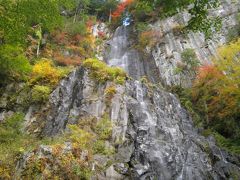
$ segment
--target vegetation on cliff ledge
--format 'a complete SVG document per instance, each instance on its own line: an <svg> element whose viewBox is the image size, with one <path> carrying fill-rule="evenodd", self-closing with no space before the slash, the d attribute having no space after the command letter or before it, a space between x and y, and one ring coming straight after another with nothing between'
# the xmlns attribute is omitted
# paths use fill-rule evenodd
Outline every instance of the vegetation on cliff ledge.
<svg viewBox="0 0 240 180"><path fill-rule="evenodd" d="M101 83L108 81L113 81L117 83L118 84L122 84L124 83L126 78L126 74L121 68L117 67L109 67L106 63L95 58L96 59L86 59L83 63L83 67L84 67L90 70L90 74L93 79Z"/></svg>

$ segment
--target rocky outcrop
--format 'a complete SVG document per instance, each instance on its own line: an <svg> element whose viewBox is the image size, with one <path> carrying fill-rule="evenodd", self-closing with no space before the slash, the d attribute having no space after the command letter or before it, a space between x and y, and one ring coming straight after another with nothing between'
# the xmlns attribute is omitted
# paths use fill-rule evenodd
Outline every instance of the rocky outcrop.
<svg viewBox="0 0 240 180"><path fill-rule="evenodd" d="M66 79L62 80L60 84L51 95L48 105L42 110L33 111L29 117L29 124L43 122L40 131L43 136L53 136L65 129L67 124L71 124L82 118L92 116L99 120L104 114L108 114L112 122L113 126L112 142L117 150L113 158L112 165L102 174L97 174L91 178L108 179L157 179L161 180L176 179L227 179L231 177L240 177L240 163L239 158L230 155L216 146L213 137L206 138L200 135L193 125L191 118L174 95L164 90L161 86L153 85L151 82L157 83L161 81L158 78L159 72L152 74L152 69L158 69L154 61L147 63L145 61L136 50L131 49L128 38L129 29L125 27L119 27L110 43L110 53L107 59L107 63L112 66L117 66L121 67L128 73L129 77L124 85L118 85L108 82L101 84L91 79L87 70L83 68L78 69L69 75ZM116 92L112 98L107 97L106 89L114 85L116 88ZM102 157L94 159L103 164L107 161ZM17 169L22 169L24 163L20 163ZM141 79L144 75L149 81ZM26 162L23 157L22 162Z"/></svg>
<svg viewBox="0 0 240 180"><path fill-rule="evenodd" d="M28 99L29 93L29 89L26 85L25 83L10 83L2 90L3 92L4 93L0 94L0 112L3 111L13 110L16 111L23 111L27 109L28 108L28 104L29 98Z"/></svg>
<svg viewBox="0 0 240 180"><path fill-rule="evenodd" d="M125 175L130 179L190 179L194 178L201 179L226 179L234 175L240 176L239 172L240 161L235 157L231 156L216 146L212 138L207 139L200 135L193 125L192 121L187 112L183 109L175 96L156 87L150 87L136 80L129 80L125 86L118 86L117 91L110 103L104 100L104 90L107 86L101 86L88 79L87 72L84 76L83 70L81 69L71 74L78 74L78 79L84 79L84 85L82 90L77 89L78 95L72 96L72 91L61 91L62 96L57 95L64 86L59 86L53 93L51 98L52 106L51 110L44 115L48 118L43 129L46 135L53 135L63 130L68 123L73 123L78 119L85 119L82 117L94 116L99 119L107 112L109 114L114 125L112 141L116 143L117 153L114 157L113 165L108 171L107 176L113 176L117 179L126 179ZM71 78L63 80L62 85L73 80ZM19 169L25 168L19 164ZM66 104L71 101L71 105ZM77 88L77 84L73 87Z"/></svg>
<svg viewBox="0 0 240 180"><path fill-rule="evenodd" d="M221 17L222 21L222 28L220 32L215 33L211 40L205 40L203 33L185 33L181 32L181 27L185 26L189 18L189 14L185 12L180 13L174 16L157 22L151 25L152 29L157 31L162 35L157 44L152 50L150 50L156 63L159 70L160 75L165 85L178 85L180 84L187 87L191 85L189 77L182 76L175 73L176 65L181 62L181 54L185 49L189 48L194 50L198 58L202 64L210 63L212 57L216 56L216 49L221 45L227 42L229 37L234 35L236 27L237 25L239 30L240 22L239 23L240 1L222 0L219 8L211 12L212 15ZM185 82L181 83L182 79Z"/></svg>

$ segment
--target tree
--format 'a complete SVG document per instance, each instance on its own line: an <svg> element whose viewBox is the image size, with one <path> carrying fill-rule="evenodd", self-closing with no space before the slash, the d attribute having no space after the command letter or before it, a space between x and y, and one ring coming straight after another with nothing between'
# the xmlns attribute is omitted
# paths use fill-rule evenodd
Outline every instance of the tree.
<svg viewBox="0 0 240 180"><path fill-rule="evenodd" d="M116 9L118 2L117 0L90 0L90 2L88 12L93 15L96 15L99 19L106 20L110 18L111 16L111 12L112 12Z"/></svg>
<svg viewBox="0 0 240 180"><path fill-rule="evenodd" d="M38 39L38 43L37 56L39 53L39 49L41 42L42 36L42 32L51 31L56 27L61 25L62 18L60 14L60 2L63 0L43 0L39 1L33 0L21 0L17 1L7 0L0 0L0 44L0 70L1 84L5 83L6 81L24 79L27 74L31 71L31 66L28 60L24 54L24 49L27 45L27 37L30 33ZM32 31L34 26L39 28L36 32ZM67 3L63 3L63 5L70 5Z"/></svg>
<svg viewBox="0 0 240 180"><path fill-rule="evenodd" d="M18 46L8 45L1 45L0 48L0 84L4 84L6 80L12 79L16 78L21 79L27 74L31 71L31 67L28 60L27 59L24 55L23 50L22 48Z"/></svg>
<svg viewBox="0 0 240 180"><path fill-rule="evenodd" d="M88 7L90 3L90 0L75 0L75 4L77 4L77 6L75 8L74 17L73 22L76 22L76 19L79 14L81 15L84 14Z"/></svg>
<svg viewBox="0 0 240 180"><path fill-rule="evenodd" d="M195 74L197 68L200 64L199 60L198 59L194 50L195 49L185 49L182 53L181 55L182 61L185 65L186 66L185 70L190 74Z"/></svg>
<svg viewBox="0 0 240 180"><path fill-rule="evenodd" d="M206 65L199 68L198 74L193 86L192 91L192 96L193 102L196 106L197 111L204 117L205 121L205 126L213 128L226 137L232 137L236 138L240 136L240 124L239 120L240 116L240 57L239 53L240 51L240 38L238 40L222 47L218 51L218 58L214 60L214 65Z"/></svg>
<svg viewBox="0 0 240 180"><path fill-rule="evenodd" d="M62 0L43 0L39 1L33 0L22 0L18 1L6 0L0 0L0 7L1 11L0 16L1 19L0 24L0 29L3 33L2 38L3 43L7 43L14 44L18 43L22 45L26 43L26 37L31 27L37 25L41 25L43 32L50 31L57 27L61 25L62 19L60 12L60 6L64 6L69 7L73 3L63 3Z"/></svg>
<svg viewBox="0 0 240 180"><path fill-rule="evenodd" d="M18 6L13 1L9 0L0 0L0 7L1 11L0 16L0 31L2 32L1 39L1 43L10 43L15 44L21 42L19 43L23 43L25 40L26 35L28 30L26 27L26 25L24 15L18 12Z"/></svg>
<svg viewBox="0 0 240 180"><path fill-rule="evenodd" d="M24 49L27 45L27 35L31 33L32 27L40 27L35 35L38 39L38 54L42 36L42 32L51 31L57 27L61 24L62 18L60 14L60 6L65 5L63 6L69 7L70 3L63 3L62 0L43 0L39 1L35 0L21 0L17 1L7 0L0 0L0 46L0 68L1 84L7 80L20 78L21 79L30 71L31 67L27 59L24 55Z"/></svg>
<svg viewBox="0 0 240 180"><path fill-rule="evenodd" d="M114 18L118 18L121 17L126 8L134 1L132 0L126 0L118 4L117 8L116 9L112 14L113 19Z"/></svg>

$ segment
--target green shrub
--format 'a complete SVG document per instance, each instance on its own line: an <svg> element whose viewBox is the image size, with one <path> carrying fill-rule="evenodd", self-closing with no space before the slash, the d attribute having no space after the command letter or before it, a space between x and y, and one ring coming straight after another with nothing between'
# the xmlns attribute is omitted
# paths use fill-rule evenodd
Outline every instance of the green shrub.
<svg viewBox="0 0 240 180"><path fill-rule="evenodd" d="M115 150L114 148L107 148L105 144L105 141L103 140L98 140L94 143L93 148L94 155L95 154L110 155L114 154Z"/></svg>
<svg viewBox="0 0 240 180"><path fill-rule="evenodd" d="M196 76L194 75L196 75L196 71L200 64L200 62L197 57L195 51L192 49L186 49L181 53L181 57L182 61L178 63L176 68L175 69L175 74L188 74Z"/></svg>
<svg viewBox="0 0 240 180"><path fill-rule="evenodd" d="M73 36L79 34L83 36L86 35L87 31L87 29L86 25L84 21L76 22L70 22L68 21L66 25L65 29L67 33Z"/></svg>
<svg viewBox="0 0 240 180"><path fill-rule="evenodd" d="M97 134L98 134L99 139L104 140L110 139L112 134L112 124L110 119L107 116L103 117L99 122L98 121L96 125L96 129L95 129Z"/></svg>
<svg viewBox="0 0 240 180"><path fill-rule="evenodd" d="M97 82L103 83L109 80L109 81L113 81L119 84L123 84L125 81L126 77L126 73L121 69L117 67L110 67L105 63L104 62L97 59L90 59L92 58L85 60L83 63L83 67L87 68L90 70L90 74L93 79L99 81Z"/></svg>
<svg viewBox="0 0 240 180"><path fill-rule="evenodd" d="M35 85L32 90L32 101L36 103L39 103L47 101L49 96L51 92L51 88L47 86L45 86Z"/></svg>
<svg viewBox="0 0 240 180"><path fill-rule="evenodd" d="M99 140L100 141L96 141L94 144L93 149L94 153L99 154L105 154L105 141Z"/></svg>
<svg viewBox="0 0 240 180"><path fill-rule="evenodd" d="M82 166L76 165L74 166L73 167L73 173L79 178L83 180L89 180L91 177L92 173L90 169L81 167Z"/></svg>
<svg viewBox="0 0 240 180"><path fill-rule="evenodd" d="M24 57L23 49L18 46L8 45L1 45L0 48L0 84L5 82L6 80L17 79L21 79L25 78L26 75L31 72L31 66L29 63L29 62L25 56Z"/></svg>
<svg viewBox="0 0 240 180"><path fill-rule="evenodd" d="M23 117L24 119L23 114L18 113L16 114L15 114L9 118L4 122L0 124L0 143L10 143L12 142L22 134L21 129L22 127Z"/></svg>
<svg viewBox="0 0 240 180"><path fill-rule="evenodd" d="M0 179L11 179L12 176L13 178L13 173L15 170L16 161L18 156L24 152L25 150L29 150L34 146L36 142L35 138L31 137L30 135L26 135L22 130L23 126L24 115L20 113L16 113L2 123L0 123Z"/></svg>
<svg viewBox="0 0 240 180"><path fill-rule="evenodd" d="M238 139L230 139L226 138L218 133L214 132L213 134L216 140L218 145L224 149L232 153L239 155L240 153L240 140Z"/></svg>
<svg viewBox="0 0 240 180"><path fill-rule="evenodd" d="M199 60L197 58L195 51L192 49L186 49L182 52L181 56L183 63L185 63L186 64L189 71L195 71L196 69L200 64Z"/></svg>
<svg viewBox="0 0 240 180"><path fill-rule="evenodd" d="M135 26L136 26L137 33L138 31L139 33L142 32L149 30L148 24L145 22L137 22Z"/></svg>

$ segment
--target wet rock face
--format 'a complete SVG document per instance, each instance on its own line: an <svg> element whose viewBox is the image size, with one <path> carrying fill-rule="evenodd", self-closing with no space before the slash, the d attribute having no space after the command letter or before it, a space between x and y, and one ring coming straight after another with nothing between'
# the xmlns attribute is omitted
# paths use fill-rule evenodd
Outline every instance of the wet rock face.
<svg viewBox="0 0 240 180"><path fill-rule="evenodd" d="M54 135L61 132L65 128L66 124L75 122L79 119L90 116L94 116L100 119L106 111L109 114L114 125L112 142L118 142L117 153L114 158L116 162L107 170L106 174L96 175L104 179L110 178L121 179L158 179L162 180L175 179L226 179L234 174L239 175L240 160L235 157L229 155L217 147L212 139L207 139L199 135L186 111L181 106L178 100L174 95L156 87L151 88L137 80L128 80L124 86L117 86L117 92L110 102L106 102L104 96L104 90L111 84L101 85L89 79L87 72L82 69L79 69L62 82L60 86L55 90L51 96L51 110L46 113L47 121L43 129L44 135ZM70 86L75 76L82 84L77 84ZM70 87L76 90L74 96L73 90L60 90L66 88L66 84ZM19 171L24 169L24 163L20 163L18 167ZM25 162L24 157L21 161ZM61 91L62 95L58 95Z"/></svg>
<svg viewBox="0 0 240 180"><path fill-rule="evenodd" d="M194 127L191 119L186 112L181 106L179 102L174 95L171 94L158 89L153 89L153 94L149 94L149 89L144 85L135 80L127 85L128 94L132 94L128 101L129 120L130 124L127 133L133 141L134 149L129 163L131 175L133 179L216 179L227 179L229 174L239 172L239 164L237 165L232 161L227 160L228 155L223 153L213 142L199 135ZM213 157L217 157L215 162ZM225 169L227 171L223 173Z"/></svg>
<svg viewBox="0 0 240 180"><path fill-rule="evenodd" d="M111 66L116 66L120 67L126 71L128 75L134 79L140 80L141 78L145 76L149 81L153 83L157 83L160 82L161 78L159 72L159 71L154 61L152 61L153 57L149 54L145 54L141 53L132 47L134 43L132 39L128 37L132 34L131 28L123 26L117 28L114 34L112 39L109 42L110 48L109 46L109 51L106 55L106 62Z"/></svg>

